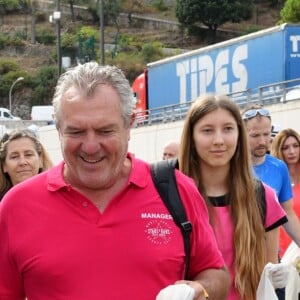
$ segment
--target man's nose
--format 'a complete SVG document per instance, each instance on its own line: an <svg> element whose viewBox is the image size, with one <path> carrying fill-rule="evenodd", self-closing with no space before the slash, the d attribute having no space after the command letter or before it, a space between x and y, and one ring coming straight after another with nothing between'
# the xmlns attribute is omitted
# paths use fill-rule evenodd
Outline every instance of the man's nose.
<svg viewBox="0 0 300 300"><path fill-rule="evenodd" d="M93 154L99 151L101 142L100 141L100 137L95 134L87 134L84 139L82 143L82 147L81 148L85 153L89 154Z"/></svg>

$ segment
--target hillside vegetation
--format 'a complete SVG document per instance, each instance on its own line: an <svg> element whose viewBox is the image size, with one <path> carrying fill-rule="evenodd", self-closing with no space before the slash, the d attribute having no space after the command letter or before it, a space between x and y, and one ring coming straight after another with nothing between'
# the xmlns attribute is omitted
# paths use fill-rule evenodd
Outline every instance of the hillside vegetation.
<svg viewBox="0 0 300 300"><path fill-rule="evenodd" d="M194 49L204 45L210 42L203 36L196 36L188 35L178 30L156 29L141 26L141 22L136 26L120 26L119 32L114 25L105 26L105 43L113 44L116 40L116 35L130 37L145 44L148 43L159 42L165 47L175 48ZM22 62L22 67L30 72L34 72L39 66L54 63L48 59L51 57L51 52L56 51L56 45L54 44L48 46L38 43L32 46L29 37L24 47L19 47L15 49L8 47L0 51L1 57L15 58L17 62ZM227 30L232 33L229 36L239 35L276 25L276 23L279 19L279 14L281 7L270 7L269 3L256 4L253 16L250 20L237 23L227 23L220 27L221 30ZM1 32L14 32L18 35L26 35L30 36L30 24L31 20L30 16L22 15L7 15L2 17ZM128 1L123 1L124 5L125 13L132 13L147 17L151 17L164 20L176 21L174 5L170 5L168 9L162 12L149 6L142 7L141 9L136 8L132 9L125 3ZM71 28L85 25L94 27L98 31L100 26L95 22L84 20L76 21L75 24L70 21L70 16L66 15L62 18L61 27L61 35L70 32ZM48 22L48 17L49 13L43 13L37 20L37 31L51 32L56 38L55 25ZM220 35L219 40L227 37ZM97 51L99 44L95 45Z"/></svg>
<svg viewBox="0 0 300 300"><path fill-rule="evenodd" d="M252 19L237 24L227 23L220 27L221 31L217 35L217 39L213 42L205 30L200 31L198 36L189 35L184 31L172 29L148 27L139 20L134 19L135 14L141 16L173 21L177 21L175 15L174 4L170 5L167 10L161 11L150 6L134 8L128 6L127 1L123 1L123 5L125 17L118 25L112 24L104 26L104 42L113 45L106 54L104 63L115 64L122 68L131 81L145 69L146 64L164 57L178 53L180 48L187 49L194 49L208 44L276 25L281 7L271 7L268 3L256 5ZM36 21L37 43L31 44L31 16L22 14L6 15L2 16L0 26L0 33L13 36L13 41L4 47L0 47L0 62L5 62L7 68L8 63L14 62L14 73L6 74L9 79L7 86L0 87L0 106L7 107L8 99L8 90L12 82L21 75L27 79L18 84L18 89L14 89L13 113L26 119L30 117L30 106L50 103L57 77L57 60L56 29L55 24L49 23L48 18L50 13L38 12ZM79 34L84 37L86 42L88 36L94 36L93 45L96 59L99 60L100 54L100 37L99 22L85 17L79 13L75 22L71 22L70 15L64 14L61 21L61 34L63 46L62 56L71 56L73 65L77 63L75 58L79 53ZM168 54L161 50L165 47L176 49Z"/></svg>

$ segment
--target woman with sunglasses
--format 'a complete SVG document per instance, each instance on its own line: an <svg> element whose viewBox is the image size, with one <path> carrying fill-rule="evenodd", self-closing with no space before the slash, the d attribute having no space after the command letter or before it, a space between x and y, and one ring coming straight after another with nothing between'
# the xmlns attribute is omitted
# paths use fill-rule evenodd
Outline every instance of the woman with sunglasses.
<svg viewBox="0 0 300 300"><path fill-rule="evenodd" d="M282 160L287 164L292 185L293 191L293 208L298 217L300 218L300 136L294 129L289 128L282 130L277 134L273 140L271 150L271 154L276 157ZM282 257L288 247L292 240L286 232L281 228L280 231L280 253Z"/></svg>
<svg viewBox="0 0 300 300"><path fill-rule="evenodd" d="M256 300L256 293L262 271L268 261L275 264L279 261L277 256L279 233L279 226L287 221L284 212L276 200L275 192L269 187L264 185L266 212L262 219L260 207L261 196L257 193L257 182L253 176L246 132L238 106L226 96L204 95L193 103L185 119L179 154L179 166L182 172L194 179L199 190L204 197L208 208L211 223L215 233L218 244L231 275L231 286L228 300ZM274 279L273 284L275 289L278 283ZM274 275L278 270L270 276Z"/></svg>
<svg viewBox="0 0 300 300"><path fill-rule="evenodd" d="M4 135L1 141L0 152L0 162L1 166L0 183L0 201L9 189L15 185L47 169L51 167L52 163L46 151L43 146L35 135L31 130L23 129L25 130L16 130Z"/></svg>

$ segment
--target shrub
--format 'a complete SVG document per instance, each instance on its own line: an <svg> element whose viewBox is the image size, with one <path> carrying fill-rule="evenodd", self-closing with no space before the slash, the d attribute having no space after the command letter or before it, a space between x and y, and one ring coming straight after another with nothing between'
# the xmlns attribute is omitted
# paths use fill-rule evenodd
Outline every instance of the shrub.
<svg viewBox="0 0 300 300"><path fill-rule="evenodd" d="M164 0L156 0L153 2L153 6L159 11L167 11L168 9L167 5L166 5Z"/></svg>
<svg viewBox="0 0 300 300"><path fill-rule="evenodd" d="M78 35L82 37L83 39L84 40L92 37L96 40L98 39L99 41L99 31L89 26L82 26L78 31Z"/></svg>
<svg viewBox="0 0 300 300"><path fill-rule="evenodd" d="M20 67L18 63L14 60L9 60L1 58L0 59L0 75L6 74L7 73L11 71L15 71L20 70Z"/></svg>
<svg viewBox="0 0 300 300"><path fill-rule="evenodd" d="M26 40L27 38L27 34L25 30L17 30L15 33L15 38L19 40Z"/></svg>
<svg viewBox="0 0 300 300"><path fill-rule="evenodd" d="M77 36L73 34L65 33L64 35L63 33L61 40L61 44L62 54L65 56L74 56L77 51L78 45L78 40Z"/></svg>
<svg viewBox="0 0 300 300"><path fill-rule="evenodd" d="M143 72L144 68L146 67L141 58L135 55L136 54L129 55L123 54L125 53L120 53L119 55L114 58L108 57L106 59L106 63L110 64L115 65L122 69L130 82L134 82L133 81L139 74Z"/></svg>
<svg viewBox="0 0 300 300"><path fill-rule="evenodd" d="M37 74L33 79L33 83L35 86L35 90L31 103L31 105L43 104L51 104L52 99L57 80L57 75L58 71L56 66L46 66L48 67L43 67L39 69ZM44 83L47 82L47 84Z"/></svg>
<svg viewBox="0 0 300 300"><path fill-rule="evenodd" d="M54 35L52 31L45 27L42 27L37 29L36 40L38 42L42 44L49 45L54 44L56 39L56 35Z"/></svg>
<svg viewBox="0 0 300 300"><path fill-rule="evenodd" d="M0 34L0 49L4 49L7 45L7 43L8 37L6 35L2 34Z"/></svg>
<svg viewBox="0 0 300 300"><path fill-rule="evenodd" d="M164 56L162 52L162 44L158 42L154 42L152 43L147 43L142 47L142 51L141 54L144 61L146 63L157 60L161 59Z"/></svg>
<svg viewBox="0 0 300 300"><path fill-rule="evenodd" d="M48 17L44 12L38 11L35 13L36 21L36 23L40 23L45 22L47 21Z"/></svg>
<svg viewBox="0 0 300 300"><path fill-rule="evenodd" d="M20 7L19 5L19 1L17 0L2 0L1 3L1 4L3 3L4 8L5 12L13 12L18 11Z"/></svg>
<svg viewBox="0 0 300 300"><path fill-rule="evenodd" d="M5 99L6 98L8 97L10 88L14 81L19 77L24 77L24 80L21 82L17 84L19 84L18 88L19 88L27 84L23 82L26 81L28 76L26 72L22 70L18 69L20 70L12 70L7 72L0 77L2 77L2 81L0 87L0 97Z"/></svg>
<svg viewBox="0 0 300 300"><path fill-rule="evenodd" d="M248 27L244 32L244 34L248 34L258 31L262 29L260 26L256 25L252 25Z"/></svg>

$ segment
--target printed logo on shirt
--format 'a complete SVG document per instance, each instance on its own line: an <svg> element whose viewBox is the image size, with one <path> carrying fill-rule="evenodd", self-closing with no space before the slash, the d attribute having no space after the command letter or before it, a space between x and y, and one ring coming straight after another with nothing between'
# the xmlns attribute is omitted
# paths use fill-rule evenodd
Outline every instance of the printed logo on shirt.
<svg viewBox="0 0 300 300"><path fill-rule="evenodd" d="M147 212L141 214L141 216L142 219L170 219L168 220L173 219L171 215L170 214L160 213L145 213Z"/></svg>
<svg viewBox="0 0 300 300"><path fill-rule="evenodd" d="M146 224L145 232L147 236L147 239L151 241L152 243L161 245L164 244L168 244L171 239L171 236L173 232L171 227L166 220L172 220L172 216L168 214L154 213L142 213L141 216L142 219L149 219L149 220Z"/></svg>

